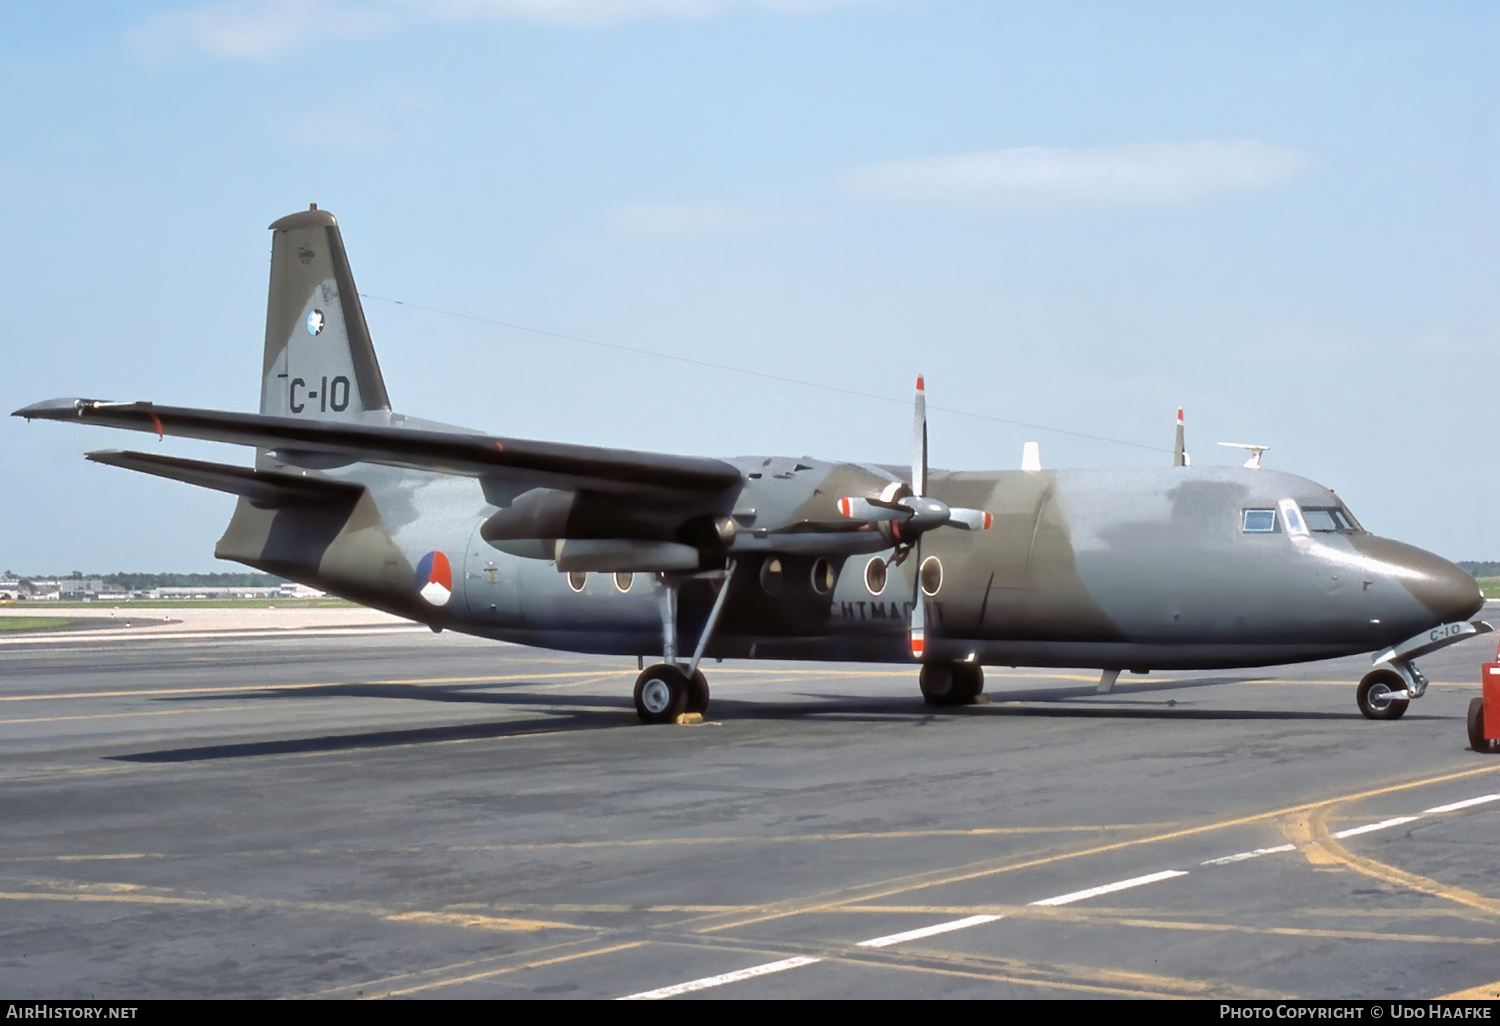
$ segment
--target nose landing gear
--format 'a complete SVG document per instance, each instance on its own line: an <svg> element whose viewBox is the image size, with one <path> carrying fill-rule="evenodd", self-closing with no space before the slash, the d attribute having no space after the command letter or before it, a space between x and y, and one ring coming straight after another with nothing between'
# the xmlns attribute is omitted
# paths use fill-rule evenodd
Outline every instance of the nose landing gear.
<svg viewBox="0 0 1500 1026"><path fill-rule="evenodd" d="M1375 654L1372 660L1376 667L1360 681L1356 694L1356 702L1362 714L1371 720L1395 720L1405 714L1411 700L1422 697L1429 684L1416 665L1414 659L1475 635L1492 632L1492 626L1483 621L1444 623Z"/></svg>
<svg viewBox="0 0 1500 1026"><path fill-rule="evenodd" d="M1381 669L1367 674L1358 685L1356 696L1357 704L1364 717L1375 720L1396 720L1406 713L1410 699L1401 696L1412 694L1399 674L1393 670ZM1418 697L1419 692L1411 697Z"/></svg>

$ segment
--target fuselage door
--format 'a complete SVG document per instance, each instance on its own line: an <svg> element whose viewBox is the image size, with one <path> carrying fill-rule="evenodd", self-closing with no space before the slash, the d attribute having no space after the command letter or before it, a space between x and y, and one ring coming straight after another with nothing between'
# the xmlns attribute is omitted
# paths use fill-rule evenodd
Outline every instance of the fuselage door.
<svg viewBox="0 0 1500 1026"><path fill-rule="evenodd" d="M471 535L464 556L463 588L470 618L476 622L516 625L519 620L518 558L500 552L488 544L480 535L480 524L476 526Z"/></svg>

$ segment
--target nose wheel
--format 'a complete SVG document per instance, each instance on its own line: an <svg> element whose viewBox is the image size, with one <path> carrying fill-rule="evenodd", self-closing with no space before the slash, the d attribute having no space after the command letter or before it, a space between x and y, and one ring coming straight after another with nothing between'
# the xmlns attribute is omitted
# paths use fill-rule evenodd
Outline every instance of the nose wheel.
<svg viewBox="0 0 1500 1026"><path fill-rule="evenodd" d="M1367 718L1374 720L1397 720L1406 713L1410 701L1405 696L1409 694L1406 682L1393 670L1374 670L1363 678L1357 688L1356 700L1361 713Z"/></svg>

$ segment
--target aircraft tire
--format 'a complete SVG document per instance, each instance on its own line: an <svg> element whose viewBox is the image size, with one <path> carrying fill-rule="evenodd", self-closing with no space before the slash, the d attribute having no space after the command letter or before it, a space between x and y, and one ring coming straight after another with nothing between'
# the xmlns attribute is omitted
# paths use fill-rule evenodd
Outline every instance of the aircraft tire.
<svg viewBox="0 0 1500 1026"><path fill-rule="evenodd" d="M634 690L634 701L638 715L643 723L660 724L675 722L678 716L686 710L690 689L690 681L679 668L664 663L648 667L637 678Z"/></svg>
<svg viewBox="0 0 1500 1026"><path fill-rule="evenodd" d="M918 679L925 703L936 706L954 706L972 703L983 688L983 677L982 668L975 664L940 662L924 663Z"/></svg>
<svg viewBox="0 0 1500 1026"><path fill-rule="evenodd" d="M1493 741L1485 738L1484 717L1484 702L1482 698L1476 697L1471 700L1467 715L1467 724L1468 736L1472 748L1476 753L1493 754L1500 753L1500 741Z"/></svg>
<svg viewBox="0 0 1500 1026"><path fill-rule="evenodd" d="M1410 700L1387 698L1391 692L1405 690L1405 683L1398 674L1390 670L1376 670L1366 675L1357 687L1356 700L1360 711L1366 718L1374 720L1397 720L1406 713Z"/></svg>
<svg viewBox="0 0 1500 1026"><path fill-rule="evenodd" d="M688 695L684 712L706 714L709 702L709 688L705 677L701 670L695 670L692 676L688 680Z"/></svg>

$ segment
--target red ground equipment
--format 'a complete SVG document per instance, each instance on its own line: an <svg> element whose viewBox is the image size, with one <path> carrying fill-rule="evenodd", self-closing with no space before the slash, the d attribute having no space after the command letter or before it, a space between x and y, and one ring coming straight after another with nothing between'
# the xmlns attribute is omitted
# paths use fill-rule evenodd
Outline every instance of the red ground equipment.
<svg viewBox="0 0 1500 1026"><path fill-rule="evenodd" d="M1500 662L1482 663L1482 696L1471 700L1467 717L1468 737L1475 752L1500 754Z"/></svg>

